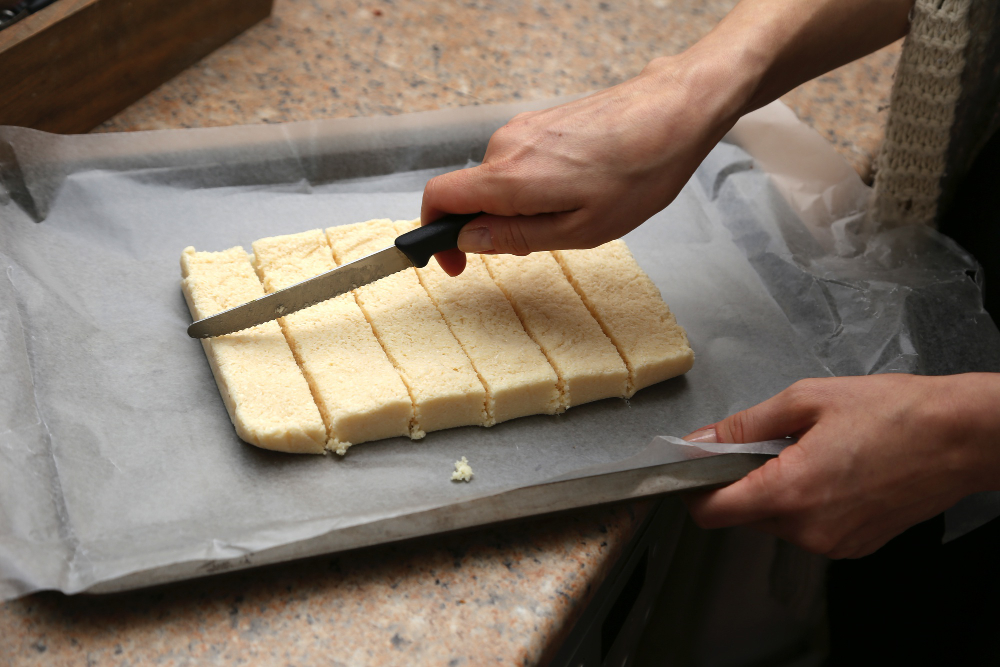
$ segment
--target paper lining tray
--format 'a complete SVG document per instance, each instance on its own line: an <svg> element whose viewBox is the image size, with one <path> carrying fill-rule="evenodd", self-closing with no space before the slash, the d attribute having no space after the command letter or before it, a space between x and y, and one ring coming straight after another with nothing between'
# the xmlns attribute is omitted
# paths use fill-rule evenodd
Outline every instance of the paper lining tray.
<svg viewBox="0 0 1000 667"><path fill-rule="evenodd" d="M773 181L735 144L720 143L673 204L625 239L688 333L697 359L688 375L642 390L629 401L607 400L574 408L562 415L525 417L488 428L468 427L432 433L419 443L400 438L358 445L344 458L283 455L256 449L237 440L200 345L184 334L190 319L179 288L178 257L183 246L216 251L264 237L382 217L415 218L423 184L431 176L481 158L491 132L525 105L460 109L391 118L320 121L285 125L66 137L0 127L0 256L5 278L0 285L0 599L44 589L103 593L603 502L732 481L761 463L760 455L729 454L683 461L677 452L646 449L656 435L680 435L764 399L803 377L896 370L927 371L920 347L945 335L949 349L933 356L934 370L996 367L997 330L983 313L972 259L929 229L871 236L860 231L852 204L868 196L857 177L829 178L823 210L833 224L815 227L815 207L788 208L817 185L778 174ZM801 131L779 110L754 117L775 133ZM450 483L451 463L464 454L477 474L471 484ZM839 157L810 146L809 155L838 173ZM795 140L768 143L794 155Z"/></svg>

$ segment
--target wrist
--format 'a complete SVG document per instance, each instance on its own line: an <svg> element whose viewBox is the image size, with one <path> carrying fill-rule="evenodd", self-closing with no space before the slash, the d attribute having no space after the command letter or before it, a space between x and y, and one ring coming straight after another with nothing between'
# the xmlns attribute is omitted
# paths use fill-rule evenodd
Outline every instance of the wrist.
<svg viewBox="0 0 1000 667"><path fill-rule="evenodd" d="M942 385L939 390L938 409L939 418L955 447L954 466L961 471L967 493L1000 490L1000 373L969 373L938 378Z"/></svg>
<svg viewBox="0 0 1000 667"><path fill-rule="evenodd" d="M734 124L741 116L773 100L761 100L761 90L765 87L774 64L774 52L770 49L760 47L756 29L727 30L723 24L718 28L680 55L681 68L686 74L686 80L701 93L702 97L712 96L721 98L722 108L730 124Z"/></svg>
<svg viewBox="0 0 1000 667"><path fill-rule="evenodd" d="M680 54L653 59L643 70L639 78L645 80L648 87L660 98L659 103L662 108L687 109L691 120L688 130L705 136L699 137L713 147L747 110L759 78L751 68L736 66L721 53L692 48Z"/></svg>

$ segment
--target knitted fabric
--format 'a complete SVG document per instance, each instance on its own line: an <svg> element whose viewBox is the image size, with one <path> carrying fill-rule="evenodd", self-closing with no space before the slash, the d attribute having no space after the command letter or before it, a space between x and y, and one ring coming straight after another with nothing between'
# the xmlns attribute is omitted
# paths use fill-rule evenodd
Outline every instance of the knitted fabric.
<svg viewBox="0 0 1000 667"><path fill-rule="evenodd" d="M956 106L962 90L960 81L965 62L964 52L970 36L968 17L972 0L916 0L913 10L910 31L905 40L892 91L885 139L877 164L873 213L876 221L887 225L910 224L931 224L935 218Z"/></svg>

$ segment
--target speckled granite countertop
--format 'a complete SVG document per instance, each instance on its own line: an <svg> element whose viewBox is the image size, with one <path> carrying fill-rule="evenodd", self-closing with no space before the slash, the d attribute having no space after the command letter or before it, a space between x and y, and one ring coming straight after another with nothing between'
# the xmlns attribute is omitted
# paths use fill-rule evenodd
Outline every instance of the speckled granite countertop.
<svg viewBox="0 0 1000 667"><path fill-rule="evenodd" d="M0 606L0 665L249 664L259 665L368 664L534 664L550 657L649 511L649 502L585 510L437 538L430 538L115 596L70 598L46 592ZM329 0L276 0L274 15L102 125L101 132L208 126L401 113L455 106L547 97L606 87L636 74L651 57L680 51L703 35L735 4L735 0L570 1L559 4L376 0L363 4ZM791 91L782 99L831 141L866 179L880 142L899 43Z"/></svg>
<svg viewBox="0 0 1000 667"><path fill-rule="evenodd" d="M256 665L270 666L427 664L448 666L536 664L550 657L651 509L651 500L581 510L556 517L527 520L468 532L426 538L117 595L68 597L55 593L37 594L0 606L0 665Z"/></svg>
<svg viewBox="0 0 1000 667"><path fill-rule="evenodd" d="M211 126L404 113L456 106L544 98L604 88L634 76L653 57L682 51L703 36L736 4L736 0L632 0L613 2L572 0L560 3L468 1L460 4L425 0L374 0L361 4L339 0L276 0L272 17L209 56L101 126L97 131L120 131ZM891 81L901 46L897 43L808 83L781 98L803 119L827 137L865 178L882 138Z"/></svg>

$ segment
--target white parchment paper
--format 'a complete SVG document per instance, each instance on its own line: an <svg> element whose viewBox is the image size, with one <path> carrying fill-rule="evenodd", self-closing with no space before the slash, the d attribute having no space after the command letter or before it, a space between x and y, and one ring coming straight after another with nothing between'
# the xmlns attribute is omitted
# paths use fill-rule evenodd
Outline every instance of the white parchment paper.
<svg viewBox="0 0 1000 667"><path fill-rule="evenodd" d="M955 245L927 228L873 233L862 224L868 190L828 147L823 151L781 107L770 107L747 119L712 153L672 205L625 238L688 332L698 360L690 374L644 390L630 401L608 400L572 409L563 415L523 418L488 429L470 427L432 433L420 442L394 439L353 447L345 458L284 455L255 449L236 438L199 343L184 334L190 318L179 288L179 254L186 245L215 251L269 236L381 217L416 218L423 185L430 176L480 160L491 132L528 105L471 108L387 118L331 120L282 125L62 137L16 128L0 130L0 600L47 588L72 592L121 589L570 507L735 479L758 463L749 453L581 478L573 472L633 458L657 435L680 435L763 400L804 376L895 371L997 370L1000 336L982 309L975 262ZM477 473L472 484L449 483L453 460L465 455Z"/></svg>

